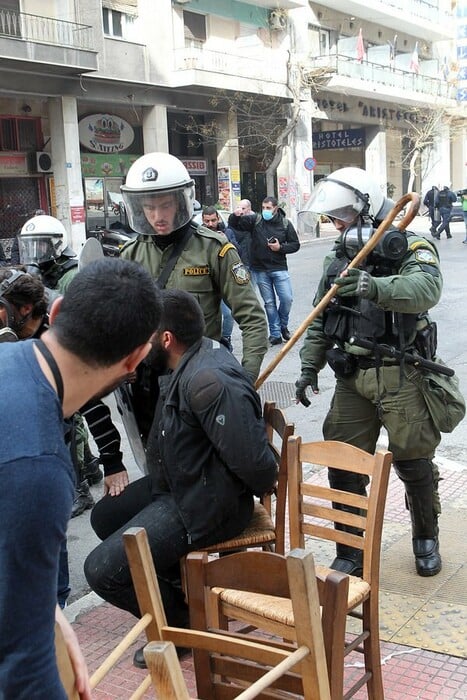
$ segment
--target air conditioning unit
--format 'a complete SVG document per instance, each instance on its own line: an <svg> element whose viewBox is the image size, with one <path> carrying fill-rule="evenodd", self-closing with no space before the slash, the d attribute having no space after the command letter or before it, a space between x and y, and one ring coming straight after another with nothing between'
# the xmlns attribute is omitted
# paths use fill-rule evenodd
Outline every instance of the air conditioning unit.
<svg viewBox="0 0 467 700"><path fill-rule="evenodd" d="M46 152L35 152L34 157L34 164L36 172L43 173L47 173L52 171L52 160L50 154Z"/></svg>
<svg viewBox="0 0 467 700"><path fill-rule="evenodd" d="M287 26L287 18L286 11L278 9L280 10L273 10L269 13L268 22L270 30L275 31L284 31Z"/></svg>

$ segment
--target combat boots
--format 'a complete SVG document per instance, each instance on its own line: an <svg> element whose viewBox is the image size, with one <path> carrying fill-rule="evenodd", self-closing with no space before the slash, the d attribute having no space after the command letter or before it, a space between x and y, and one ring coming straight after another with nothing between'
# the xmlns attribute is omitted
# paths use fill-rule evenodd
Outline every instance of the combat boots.
<svg viewBox="0 0 467 700"><path fill-rule="evenodd" d="M76 487L72 509L71 518L81 515L84 511L93 507L95 503L92 495L90 492L88 481L84 478L80 484Z"/></svg>
<svg viewBox="0 0 467 700"><path fill-rule="evenodd" d="M420 488L414 493L406 493L407 502L411 517L412 527L412 543L417 575L425 577L437 575L441 571L442 562L439 550L438 529L437 518L432 509L432 488Z"/></svg>
<svg viewBox="0 0 467 700"><path fill-rule="evenodd" d="M91 451L87 442L84 443L84 461L82 473L82 478L87 480L89 485L95 485L103 479L103 474L99 466L100 461L99 458L94 456Z"/></svg>
<svg viewBox="0 0 467 700"><path fill-rule="evenodd" d="M340 543L336 543L336 557L330 565L330 568L353 576L362 577L363 573L363 551ZM362 535L362 531L356 529L347 525L335 524L336 529L358 535ZM360 513L359 509L341 504L334 503L333 507L339 510L351 513Z"/></svg>
<svg viewBox="0 0 467 700"><path fill-rule="evenodd" d="M433 576L441 571L442 563L439 551L437 513L440 509L437 487L439 476L436 465L430 460L425 458L414 460L398 461L394 463L395 471L404 484L406 495L406 506L410 512L412 527L412 544L417 574L424 577Z"/></svg>
<svg viewBox="0 0 467 700"><path fill-rule="evenodd" d="M353 576L362 577L363 573L363 551L340 543L336 543L336 557L330 565L331 568ZM364 476L333 469L328 469L328 478L331 488L342 490L361 495L366 495L366 486ZM337 503L333 503L333 508L350 513L357 514L361 513L360 509L348 505ZM335 523L335 529L351 533L360 536L362 535L362 531L352 527L338 523Z"/></svg>

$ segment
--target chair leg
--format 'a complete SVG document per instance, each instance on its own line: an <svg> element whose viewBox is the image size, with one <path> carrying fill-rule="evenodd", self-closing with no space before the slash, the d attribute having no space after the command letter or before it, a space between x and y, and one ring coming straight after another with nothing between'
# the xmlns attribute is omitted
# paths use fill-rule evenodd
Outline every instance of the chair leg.
<svg viewBox="0 0 467 700"><path fill-rule="evenodd" d="M379 621L378 596L371 595L369 599L362 604L362 615L363 629L369 631L369 637L363 642L365 665L365 670L370 673L370 677L367 683L368 696L368 700L384 700L384 693L381 664L381 651L380 646Z"/></svg>

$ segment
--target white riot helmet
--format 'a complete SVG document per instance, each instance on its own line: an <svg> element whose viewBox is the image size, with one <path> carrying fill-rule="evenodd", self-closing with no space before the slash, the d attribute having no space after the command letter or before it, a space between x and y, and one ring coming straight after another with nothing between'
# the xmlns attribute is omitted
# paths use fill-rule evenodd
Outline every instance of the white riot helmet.
<svg viewBox="0 0 467 700"><path fill-rule="evenodd" d="M160 152L154 152L140 157L129 169L125 183L120 187L128 216L129 224L134 231L143 234L156 235L159 231L152 226L145 214L143 207L151 207L155 210L163 195L168 195L168 201L170 206L170 196L173 196L173 206L167 207L167 213L159 214L166 222L165 230L160 231L167 234L182 227L190 221L193 215L195 196L194 182L182 162L177 158L169 154ZM163 201L167 202L167 197Z"/></svg>
<svg viewBox="0 0 467 700"><path fill-rule="evenodd" d="M31 218L24 224L18 237L20 262L26 265L34 264L39 265L55 260L60 257L67 245L67 236L66 231L62 223L57 219L48 215L39 215Z"/></svg>
<svg viewBox="0 0 467 700"><path fill-rule="evenodd" d="M383 220L393 207L395 203L384 196L378 183L363 169L352 167L348 167L337 170L321 180L314 189L305 209L316 214L323 214L343 221L348 225L352 224L360 214L368 216L375 220Z"/></svg>

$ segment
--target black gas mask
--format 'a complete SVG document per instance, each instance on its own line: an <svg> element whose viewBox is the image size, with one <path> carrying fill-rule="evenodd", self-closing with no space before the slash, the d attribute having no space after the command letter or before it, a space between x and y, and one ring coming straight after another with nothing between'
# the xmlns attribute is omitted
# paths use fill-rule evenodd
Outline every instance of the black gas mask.
<svg viewBox="0 0 467 700"><path fill-rule="evenodd" d="M19 340L18 334L32 314L28 314L17 321L12 304L4 297L5 293L10 290L12 286L19 278L25 274L23 271L13 270L11 276L3 280L0 284L0 308L4 308L6 319L4 320L0 319L0 342L14 342Z"/></svg>
<svg viewBox="0 0 467 700"><path fill-rule="evenodd" d="M405 233L394 227L389 229L382 235L377 244L368 257L375 262L387 261L391 263L400 261L406 253L408 248L408 243ZM374 234L376 230L371 222L362 222L360 218L357 223L345 230L342 236L342 248L347 258L352 260Z"/></svg>

